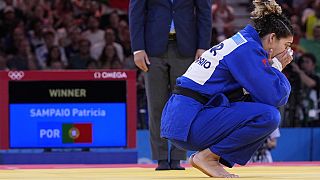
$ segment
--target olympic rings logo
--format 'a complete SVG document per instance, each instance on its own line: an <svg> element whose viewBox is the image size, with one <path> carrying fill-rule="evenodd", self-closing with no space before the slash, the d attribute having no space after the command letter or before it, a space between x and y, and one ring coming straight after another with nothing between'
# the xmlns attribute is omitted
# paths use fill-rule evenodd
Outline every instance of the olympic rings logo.
<svg viewBox="0 0 320 180"><path fill-rule="evenodd" d="M9 71L8 73L8 77L12 80L19 80L23 78L25 74L24 73L23 71Z"/></svg>

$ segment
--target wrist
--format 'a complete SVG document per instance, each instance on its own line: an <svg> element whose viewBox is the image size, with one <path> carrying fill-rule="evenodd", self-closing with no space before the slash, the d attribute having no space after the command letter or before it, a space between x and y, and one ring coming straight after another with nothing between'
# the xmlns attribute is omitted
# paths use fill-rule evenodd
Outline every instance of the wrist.
<svg viewBox="0 0 320 180"><path fill-rule="evenodd" d="M133 54L134 55L135 55L140 52L145 51L143 50L136 50L138 51L134 51Z"/></svg>

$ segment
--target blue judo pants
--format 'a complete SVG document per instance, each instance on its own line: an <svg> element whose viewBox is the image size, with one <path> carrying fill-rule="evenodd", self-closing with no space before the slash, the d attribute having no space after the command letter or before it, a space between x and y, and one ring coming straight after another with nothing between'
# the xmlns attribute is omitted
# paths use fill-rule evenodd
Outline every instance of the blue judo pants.
<svg viewBox="0 0 320 180"><path fill-rule="evenodd" d="M175 140L171 140L176 146L185 149L196 151L200 151L209 148L214 153L221 157L219 162L230 168L236 163L241 165L245 165L252 155L264 142L269 135L278 127L280 120L280 113L275 107L261 103L249 102L236 102L234 103L230 103L230 107L211 107L213 106L204 107L197 115L193 121L189 131L187 142Z"/></svg>

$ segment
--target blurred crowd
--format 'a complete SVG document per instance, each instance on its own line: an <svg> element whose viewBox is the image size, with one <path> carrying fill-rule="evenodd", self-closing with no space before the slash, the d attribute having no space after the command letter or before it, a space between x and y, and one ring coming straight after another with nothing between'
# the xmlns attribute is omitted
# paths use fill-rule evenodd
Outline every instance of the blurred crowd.
<svg viewBox="0 0 320 180"><path fill-rule="evenodd" d="M0 0L0 70L47 70L70 69L137 69L134 64L130 44L130 38L128 24L128 0ZM279 0L286 15L290 17L295 30L294 43L292 47L295 51L294 60L284 71L292 85L292 92L289 104L281 109L283 116L282 127L320 126L319 108L320 68L320 0ZM233 35L236 30L235 23L237 19L234 7L225 0L213 0L212 9L212 19L213 23L212 34L212 46ZM137 80L138 100L138 128L147 128L147 114L143 78L143 73L138 72Z"/></svg>
<svg viewBox="0 0 320 180"><path fill-rule="evenodd" d="M283 126L290 127L309 127L320 126L320 110L319 112L320 105L319 101L320 79L320 4L320 0L281 0L278 2L282 5L284 13L291 18L291 21L295 31L293 47L294 51L294 61L284 71L292 86L292 93L288 105L283 108Z"/></svg>
<svg viewBox="0 0 320 180"><path fill-rule="evenodd" d="M1 69L20 70L36 70L59 69L98 69L100 68L109 69L135 68L128 59L131 55L129 31L126 11L116 10L103 1L75 0L3 0L0 5L0 43Z"/></svg>

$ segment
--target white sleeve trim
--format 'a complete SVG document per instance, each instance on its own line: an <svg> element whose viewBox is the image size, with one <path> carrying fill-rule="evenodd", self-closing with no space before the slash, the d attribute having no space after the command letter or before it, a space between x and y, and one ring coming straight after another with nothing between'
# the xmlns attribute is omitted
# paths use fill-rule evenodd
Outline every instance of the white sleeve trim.
<svg viewBox="0 0 320 180"><path fill-rule="evenodd" d="M279 70L280 71L282 71L283 68L282 65L279 60L275 57L271 60L273 61L272 66L273 67Z"/></svg>
<svg viewBox="0 0 320 180"><path fill-rule="evenodd" d="M142 50L136 50L138 51L134 51L133 54L134 55L136 55L138 53L144 51Z"/></svg>

